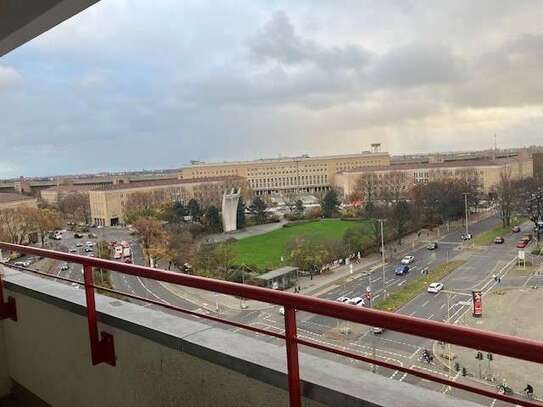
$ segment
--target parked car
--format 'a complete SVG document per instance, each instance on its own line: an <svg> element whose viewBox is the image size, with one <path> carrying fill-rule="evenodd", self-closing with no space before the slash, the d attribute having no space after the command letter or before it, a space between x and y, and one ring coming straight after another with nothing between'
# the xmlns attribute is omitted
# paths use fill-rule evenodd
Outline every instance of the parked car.
<svg viewBox="0 0 543 407"><path fill-rule="evenodd" d="M398 275L403 275L408 273L409 271L409 266L405 264L400 264L402 265L397 266L395 270L395 274Z"/></svg>
<svg viewBox="0 0 543 407"><path fill-rule="evenodd" d="M429 293L438 293L442 290L444 286L443 283L437 282L433 282L435 283L432 283L428 286L427 291Z"/></svg>
<svg viewBox="0 0 543 407"><path fill-rule="evenodd" d="M405 265L411 264L415 260L414 256L408 255L406 256L404 256L401 261L401 264L407 264Z"/></svg>
<svg viewBox="0 0 543 407"><path fill-rule="evenodd" d="M91 241L88 241L84 244L88 247L93 247L94 245L95 244Z"/></svg>
<svg viewBox="0 0 543 407"><path fill-rule="evenodd" d="M61 263L60 270L63 271L69 270L70 267L68 263L63 263L62 265Z"/></svg>
<svg viewBox="0 0 543 407"><path fill-rule="evenodd" d="M494 239L494 243L497 244L503 244L504 242L504 238L500 236L498 236Z"/></svg>
<svg viewBox="0 0 543 407"><path fill-rule="evenodd" d="M17 261L13 263L14 265L22 267L29 267L31 265L31 261L29 260L25 260L23 261Z"/></svg>
<svg viewBox="0 0 543 407"><path fill-rule="evenodd" d="M84 245L80 242L78 242L74 245L76 245L76 247L81 247Z"/></svg>
<svg viewBox="0 0 543 407"><path fill-rule="evenodd" d="M79 239L84 237L85 236L81 233L74 233L74 238L75 238Z"/></svg>
<svg viewBox="0 0 543 407"><path fill-rule="evenodd" d="M84 251L87 253L93 252L93 248L88 246L86 247L85 247Z"/></svg>
<svg viewBox="0 0 543 407"><path fill-rule="evenodd" d="M432 242L427 246L427 250L436 250L438 247L438 243L436 242Z"/></svg>
<svg viewBox="0 0 543 407"><path fill-rule="evenodd" d="M346 296L342 296L338 298L337 299L336 301L344 303L348 303L346 302L350 301L350 298Z"/></svg>
<svg viewBox="0 0 543 407"><path fill-rule="evenodd" d="M363 298L361 297L355 297L346 302L346 303L350 305L354 305L359 307L363 307L365 304L365 302Z"/></svg>
<svg viewBox="0 0 543 407"><path fill-rule="evenodd" d="M69 249L70 254L71 253L73 253L77 252L77 248L73 247Z"/></svg>
<svg viewBox="0 0 543 407"><path fill-rule="evenodd" d="M129 257L128 257L124 259L124 263L131 264L132 264L132 259Z"/></svg>
<svg viewBox="0 0 543 407"><path fill-rule="evenodd" d="M473 236L472 235L471 233L463 233L461 236L461 240L465 241L467 240L471 240Z"/></svg>
<svg viewBox="0 0 543 407"><path fill-rule="evenodd" d="M513 226L512 231L513 233L517 233L521 232L521 228L517 225L515 226Z"/></svg>
<svg viewBox="0 0 543 407"><path fill-rule="evenodd" d="M517 248L525 248L527 245L529 243L523 240L520 240L516 245Z"/></svg>
<svg viewBox="0 0 543 407"><path fill-rule="evenodd" d="M384 329L379 327L372 327L371 332L372 330L372 333L376 335L378 334L382 334L384 331Z"/></svg>

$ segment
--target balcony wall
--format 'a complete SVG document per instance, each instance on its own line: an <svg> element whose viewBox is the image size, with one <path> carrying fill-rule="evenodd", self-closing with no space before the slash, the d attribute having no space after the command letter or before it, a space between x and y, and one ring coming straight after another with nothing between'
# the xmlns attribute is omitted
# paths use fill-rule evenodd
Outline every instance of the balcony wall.
<svg viewBox="0 0 543 407"><path fill-rule="evenodd" d="M117 366L101 365L91 366L83 290L19 272L7 271L5 293L16 297L18 322L7 320L0 323L0 369L0 390L5 391L8 383L7 376L52 406L137 406L287 406L288 400L284 347L214 325L184 318L150 308L99 295L97 301L101 322L101 329L114 335ZM471 406L466 402L460 402L441 394L382 377L349 365L302 353L300 359L303 382L304 406L457 406Z"/></svg>

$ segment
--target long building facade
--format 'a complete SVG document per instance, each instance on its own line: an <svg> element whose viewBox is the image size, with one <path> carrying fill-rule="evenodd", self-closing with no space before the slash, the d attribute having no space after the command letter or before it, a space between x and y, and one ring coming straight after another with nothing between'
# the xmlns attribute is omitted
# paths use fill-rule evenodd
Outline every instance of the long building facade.
<svg viewBox="0 0 543 407"><path fill-rule="evenodd" d="M346 197L356 192L360 198L365 199L368 193L374 193L377 197L387 192L391 192L406 196L415 185L432 181L455 178L463 179L476 186L483 194L489 194L493 192L499 182L502 173L506 173L513 179L519 179L533 176L533 162L531 158L522 158L487 160L473 160L432 163L423 163L401 164L379 167L366 167L344 171L337 176L336 186Z"/></svg>
<svg viewBox="0 0 543 407"><path fill-rule="evenodd" d="M285 193L294 192L311 192L326 191L336 184L336 174L359 167L372 166L378 167L390 165L390 156L387 152L371 151L354 154L312 157L308 156L219 163L203 163L197 162L180 170L178 179L191 180L221 176L239 176L246 179L249 187L256 195L269 194L279 192Z"/></svg>
<svg viewBox="0 0 543 407"><path fill-rule="evenodd" d="M193 198L197 200L204 206L211 205L220 206L224 192L233 188L246 190L246 180L240 177L230 176L228 177L212 177L196 180L172 180L143 183L135 183L111 185L97 190L89 191L91 218L96 225L107 226L113 226L125 224L125 208L129 203L130 199L136 194L148 193L153 194L153 199L157 202L164 203L177 201L186 203Z"/></svg>

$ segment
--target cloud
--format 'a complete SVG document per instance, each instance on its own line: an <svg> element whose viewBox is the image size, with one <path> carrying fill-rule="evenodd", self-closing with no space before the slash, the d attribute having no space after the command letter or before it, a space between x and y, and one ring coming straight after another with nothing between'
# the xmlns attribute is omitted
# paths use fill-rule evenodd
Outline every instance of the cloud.
<svg viewBox="0 0 543 407"><path fill-rule="evenodd" d="M0 65L0 91L14 87L22 82L22 76L18 73L16 69L10 66Z"/></svg>

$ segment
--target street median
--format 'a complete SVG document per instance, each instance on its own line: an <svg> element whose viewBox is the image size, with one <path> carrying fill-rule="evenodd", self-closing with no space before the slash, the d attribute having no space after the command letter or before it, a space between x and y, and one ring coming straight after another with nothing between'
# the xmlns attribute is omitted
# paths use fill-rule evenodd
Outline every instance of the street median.
<svg viewBox="0 0 543 407"><path fill-rule="evenodd" d="M465 260L453 260L451 261L439 264L431 271L427 274L421 276L409 282L401 288L389 294L387 298L376 303L374 307L376 309L394 312L402 306L409 302L424 290L426 290L428 284L432 282L438 282L450 273L465 263Z"/></svg>

